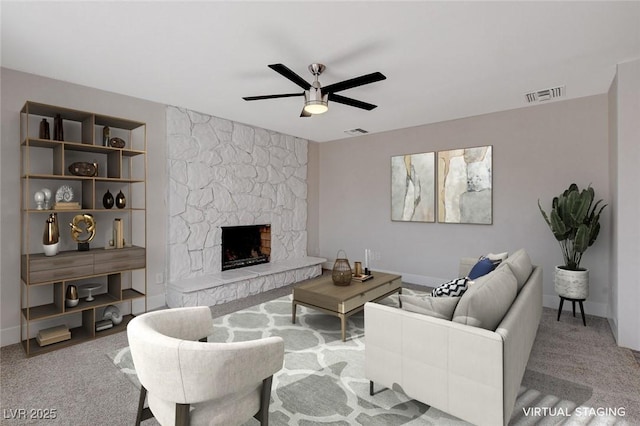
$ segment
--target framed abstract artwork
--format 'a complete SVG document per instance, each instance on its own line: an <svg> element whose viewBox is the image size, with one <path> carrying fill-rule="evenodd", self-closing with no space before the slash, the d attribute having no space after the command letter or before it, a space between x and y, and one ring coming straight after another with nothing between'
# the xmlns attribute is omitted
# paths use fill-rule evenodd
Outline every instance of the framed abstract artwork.
<svg viewBox="0 0 640 426"><path fill-rule="evenodd" d="M435 152L423 153L395 156L391 157L391 221L431 222L435 222Z"/></svg>
<svg viewBox="0 0 640 426"><path fill-rule="evenodd" d="M444 151L438 152L438 177L437 182L438 204L438 223L492 224L492 146L477 147Z"/></svg>

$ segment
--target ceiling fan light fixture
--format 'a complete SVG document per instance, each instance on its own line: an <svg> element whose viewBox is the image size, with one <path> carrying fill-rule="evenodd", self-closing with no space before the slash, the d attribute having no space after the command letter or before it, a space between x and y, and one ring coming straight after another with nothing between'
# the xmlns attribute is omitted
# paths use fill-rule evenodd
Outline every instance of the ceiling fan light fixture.
<svg viewBox="0 0 640 426"><path fill-rule="evenodd" d="M315 115L324 113L328 110L328 106L327 102L319 101L309 101L305 103L304 110L309 113Z"/></svg>
<svg viewBox="0 0 640 426"><path fill-rule="evenodd" d="M308 113L314 115L320 114L324 113L328 111L328 95L323 95L320 88L313 87L309 90L305 91L305 101L304 110Z"/></svg>

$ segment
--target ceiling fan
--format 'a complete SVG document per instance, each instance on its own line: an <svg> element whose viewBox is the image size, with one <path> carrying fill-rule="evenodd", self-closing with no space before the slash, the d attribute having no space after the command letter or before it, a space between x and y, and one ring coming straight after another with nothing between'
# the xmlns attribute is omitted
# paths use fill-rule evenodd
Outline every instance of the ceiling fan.
<svg viewBox="0 0 640 426"><path fill-rule="evenodd" d="M324 64L314 63L307 67L314 77L313 83L309 83L289 68L282 64L272 64L267 66L302 88L304 92L257 96L243 97L243 99L249 101L300 96L304 96L305 100L303 109L299 117L309 117L316 114L322 114L328 110L328 101L331 101L367 110L371 110L377 107L376 105L339 95L335 93L359 86L372 83L386 79L382 73L376 72L364 75L322 87L318 78L326 68Z"/></svg>

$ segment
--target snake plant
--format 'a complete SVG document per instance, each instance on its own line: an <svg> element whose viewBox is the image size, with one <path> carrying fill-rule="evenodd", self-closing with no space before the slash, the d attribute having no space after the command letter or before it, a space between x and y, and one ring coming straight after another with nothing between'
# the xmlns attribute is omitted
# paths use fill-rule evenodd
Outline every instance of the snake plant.
<svg viewBox="0 0 640 426"><path fill-rule="evenodd" d="M549 215L544 211L538 199L538 204L541 214L559 243L564 257L564 269L577 271L582 269L580 264L583 253L595 242L600 230L599 218L602 211L607 205L599 206L602 200L594 201L594 191L591 186L580 191L577 184L573 183L560 195L553 198L551 211Z"/></svg>

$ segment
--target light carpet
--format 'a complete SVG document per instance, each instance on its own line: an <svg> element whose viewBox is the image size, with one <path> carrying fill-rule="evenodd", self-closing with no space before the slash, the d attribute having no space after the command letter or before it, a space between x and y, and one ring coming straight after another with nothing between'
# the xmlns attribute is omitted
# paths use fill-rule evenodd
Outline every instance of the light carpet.
<svg viewBox="0 0 640 426"><path fill-rule="evenodd" d="M208 341L225 342L250 340L270 336L281 336L285 343L284 368L274 376L270 409L270 425L336 425L466 425L467 423L422 403L412 400L399 392L385 390L369 396L369 382L364 375L364 318L362 313L352 316L348 322L348 341L341 341L340 321L336 318L305 307L298 307L297 324L291 324L291 296L286 296L215 319L214 332ZM539 373L526 371L532 381L548 384L555 381L558 389L562 389L565 396L561 397L531 388L521 387L510 423L514 425L573 424L607 425L628 423L608 413L597 412L581 405L591 397L590 388ZM139 388L128 346L108 354L116 366ZM381 302L397 306L397 296L393 295ZM406 288L405 294L420 294Z"/></svg>

